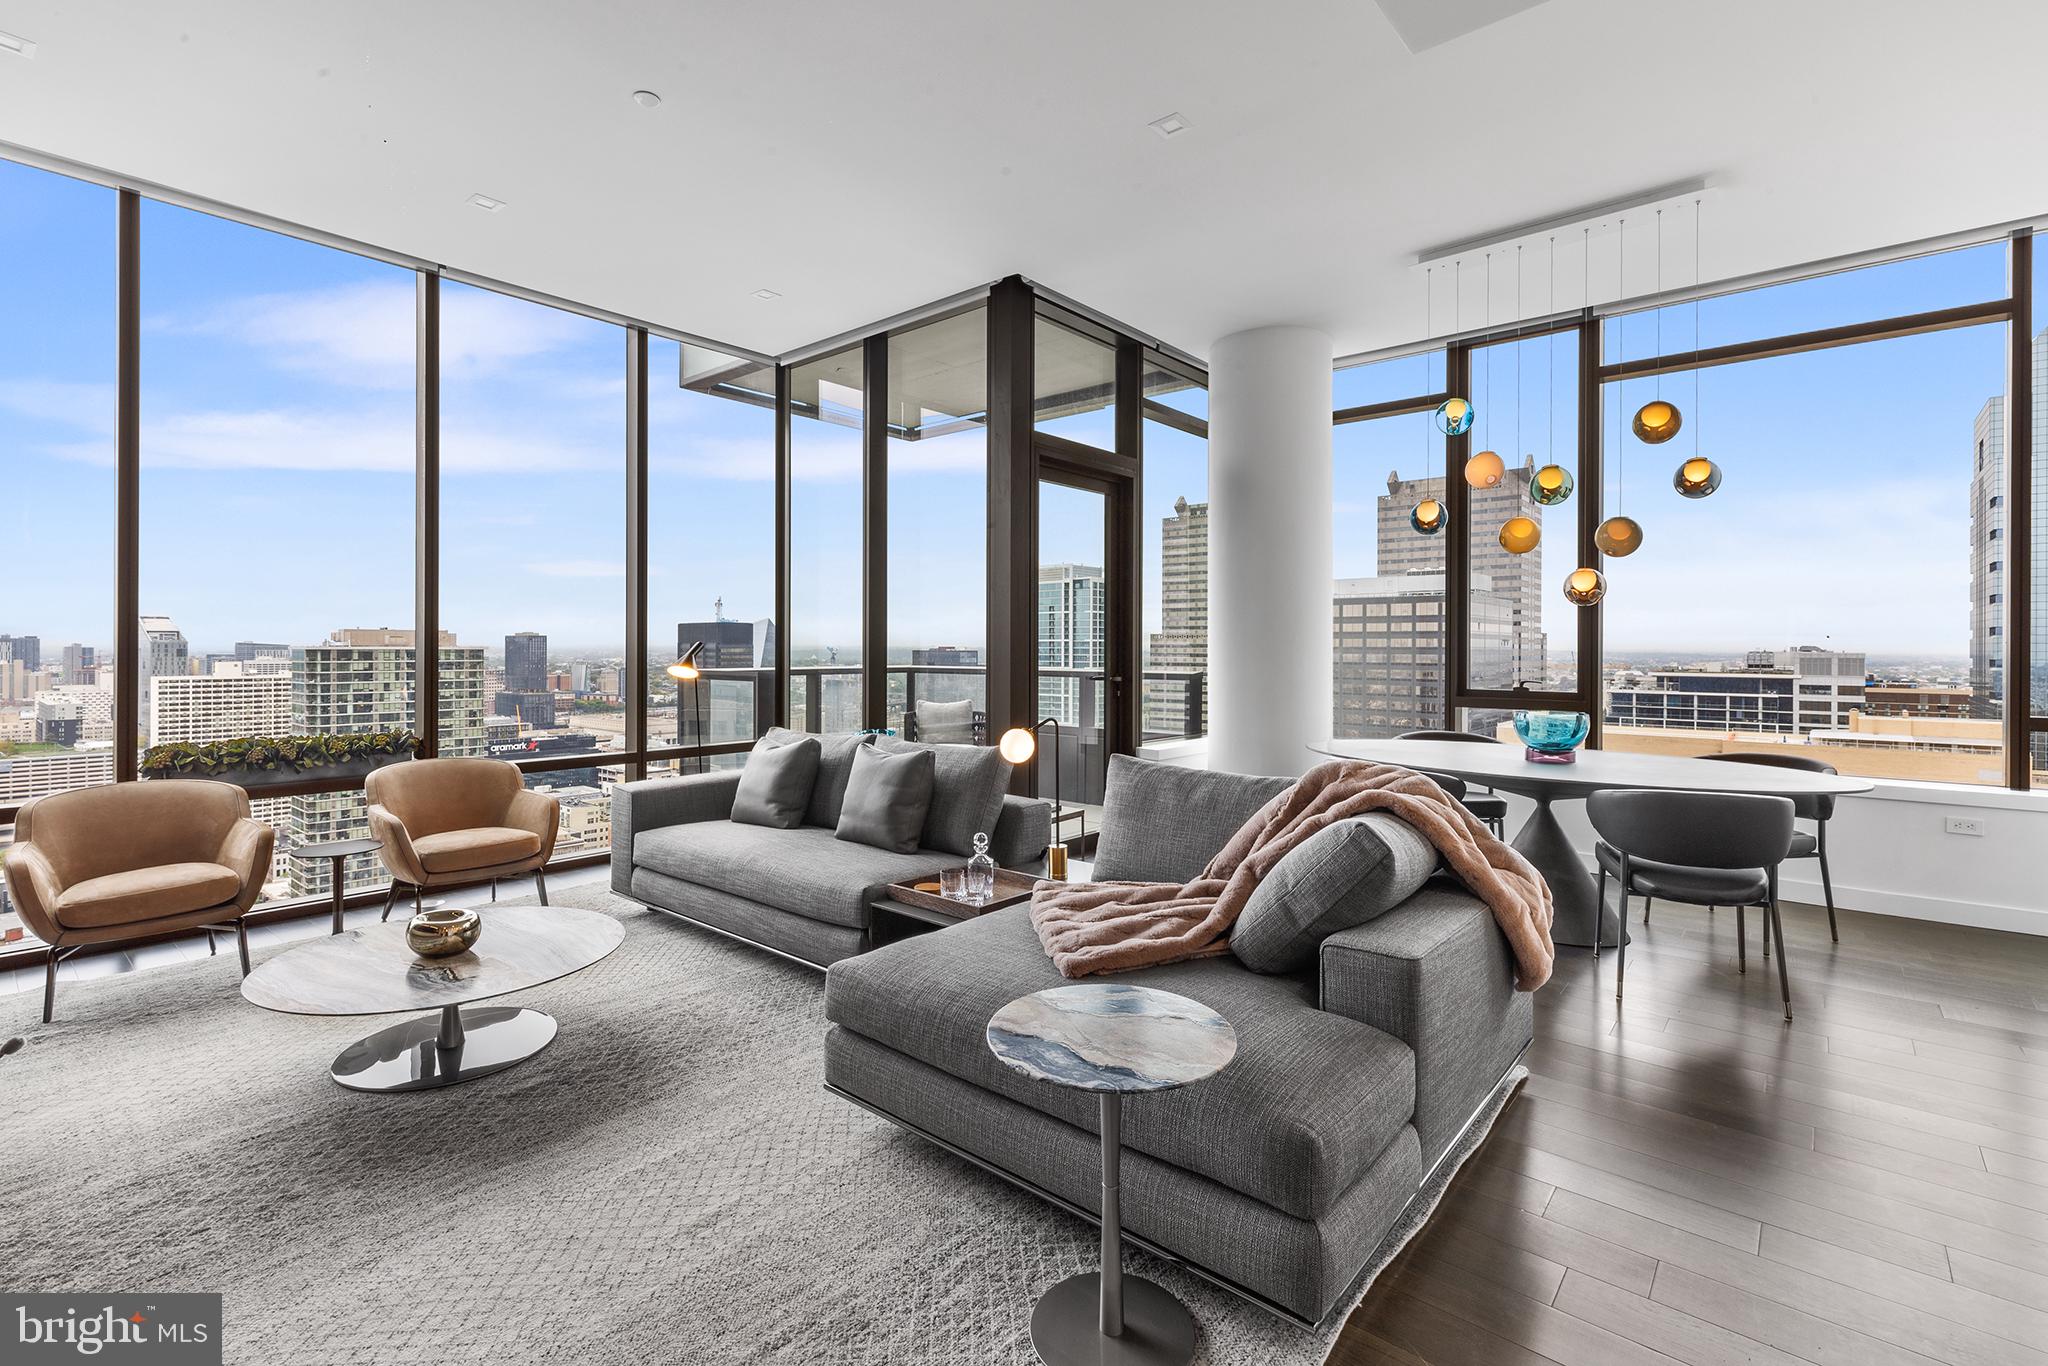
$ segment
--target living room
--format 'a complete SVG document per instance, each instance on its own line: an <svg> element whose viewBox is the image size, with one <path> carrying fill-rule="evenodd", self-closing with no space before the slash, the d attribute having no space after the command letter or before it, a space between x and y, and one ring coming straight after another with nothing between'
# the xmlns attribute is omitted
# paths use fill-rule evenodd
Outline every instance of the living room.
<svg viewBox="0 0 2048 1366"><path fill-rule="evenodd" d="M1291 0L1279 5L680 7L134 5L0 0L0 548L0 1078L7 1098L5 1360L979 1363L2040 1362L2048 1333L2048 297L2032 241L2048 218L2048 110L1996 54L2048 50L2048 12L2018 3L1643 7L1612 0Z"/></svg>

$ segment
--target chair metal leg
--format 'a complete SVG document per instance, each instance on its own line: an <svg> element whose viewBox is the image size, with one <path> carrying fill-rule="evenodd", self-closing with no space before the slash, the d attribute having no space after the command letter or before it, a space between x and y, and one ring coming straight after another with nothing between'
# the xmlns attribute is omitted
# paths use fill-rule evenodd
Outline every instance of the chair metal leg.
<svg viewBox="0 0 2048 1366"><path fill-rule="evenodd" d="M235 924L240 962L241 975L246 978L252 970L245 917L237 916Z"/></svg>
<svg viewBox="0 0 2048 1366"><path fill-rule="evenodd" d="M550 905L545 878L544 869L537 869L534 874L539 902L543 906Z"/></svg>
<svg viewBox="0 0 2048 1366"><path fill-rule="evenodd" d="M48 1024L53 1020L54 998L59 960L59 949L53 945L48 948L46 959L46 976L42 1015L42 1022Z"/></svg>
<svg viewBox="0 0 2048 1366"><path fill-rule="evenodd" d="M1615 997L1618 1009L1623 999L1627 936L1625 928L1625 911L1627 894L1630 883L1630 859L1623 853L1619 878L1619 886L1621 894L1621 913L1617 915L1616 972L1616 992ZM1596 917L1594 937L1597 943L1600 934L1598 921Z"/></svg>
<svg viewBox="0 0 2048 1366"><path fill-rule="evenodd" d="M1771 944L1772 938L1770 922L1768 918L1763 926L1762 943L1762 954L1767 964L1771 956Z"/></svg>
<svg viewBox="0 0 2048 1366"><path fill-rule="evenodd" d="M495 904L497 900L497 894L498 880L494 878L490 881L489 888L489 899L491 904Z"/></svg>
<svg viewBox="0 0 2048 1366"><path fill-rule="evenodd" d="M380 919L384 921L388 921L400 889L400 883L394 879L387 894Z"/></svg>
<svg viewBox="0 0 2048 1366"><path fill-rule="evenodd" d="M215 938L214 932L210 927L205 930L209 945L209 956L217 956L217 944Z"/></svg>
<svg viewBox="0 0 2048 1366"><path fill-rule="evenodd" d="M1738 904L1735 908L1737 923L1738 947L1738 972L1746 974L1746 914L1745 907Z"/></svg>
<svg viewBox="0 0 2048 1366"><path fill-rule="evenodd" d="M1653 898L1646 896L1643 914L1643 922L1646 926L1649 923L1650 913Z"/></svg>
<svg viewBox="0 0 2048 1366"><path fill-rule="evenodd" d="M1835 942L1840 942L1836 918L1836 909L1832 893L1830 868L1824 841L1824 825L1823 838L1818 853L1818 860L1823 882L1824 895L1828 916L1831 938Z"/></svg>
<svg viewBox="0 0 2048 1366"><path fill-rule="evenodd" d="M418 884L412 885L413 912L416 917L422 913L423 888Z"/></svg>
<svg viewBox="0 0 2048 1366"><path fill-rule="evenodd" d="M1770 909L1770 927L1778 942L1778 964L1785 1019L1788 1023L1792 1021L1792 1013L1789 989L1789 979L1782 928L1782 921L1776 890L1775 873L1772 878Z"/></svg>
<svg viewBox="0 0 2048 1366"><path fill-rule="evenodd" d="M1602 864L1599 868L1597 877L1596 916L1595 933L1593 937L1593 956L1597 965L1602 943L1602 938L1599 926L1599 918L1604 916L1605 908L1605 889L1607 878L1606 866ZM1625 899L1624 895L1622 902L1625 909Z"/></svg>

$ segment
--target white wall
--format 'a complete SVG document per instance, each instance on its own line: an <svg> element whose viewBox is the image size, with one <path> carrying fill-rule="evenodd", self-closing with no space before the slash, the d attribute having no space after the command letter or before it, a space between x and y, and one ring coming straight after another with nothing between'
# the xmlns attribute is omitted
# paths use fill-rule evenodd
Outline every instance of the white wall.
<svg viewBox="0 0 2048 1366"><path fill-rule="evenodd" d="M1211 352L1209 402L1210 762L1219 769L1262 774L1299 774L1311 765L1308 741L1329 735L1332 712L1331 593L1332 571L1332 344L1327 334L1301 327L1266 327L1222 337Z"/></svg>

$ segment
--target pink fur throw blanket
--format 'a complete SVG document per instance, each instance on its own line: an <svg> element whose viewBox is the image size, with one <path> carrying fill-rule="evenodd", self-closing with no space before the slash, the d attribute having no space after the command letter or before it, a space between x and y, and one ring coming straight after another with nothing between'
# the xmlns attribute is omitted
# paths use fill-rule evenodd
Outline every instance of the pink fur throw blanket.
<svg viewBox="0 0 2048 1366"><path fill-rule="evenodd" d="M1290 851L1327 825L1373 811L1386 811L1408 823L1433 845L1452 873L1489 908L1509 941L1517 964L1517 989L1532 992L1550 978L1553 957L1551 890L1524 856L1493 836L1480 821L1427 777L1413 771L1389 765L1335 760L1319 764L1249 818L1195 880L1185 883L1039 883L1032 896L1030 915L1041 943L1063 976L1074 978L1221 954L1228 950L1228 935L1259 881Z"/></svg>

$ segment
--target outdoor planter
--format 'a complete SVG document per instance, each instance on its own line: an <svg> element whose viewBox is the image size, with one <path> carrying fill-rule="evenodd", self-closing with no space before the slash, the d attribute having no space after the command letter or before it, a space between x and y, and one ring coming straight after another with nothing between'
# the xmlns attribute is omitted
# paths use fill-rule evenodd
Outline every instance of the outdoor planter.
<svg viewBox="0 0 2048 1366"><path fill-rule="evenodd" d="M145 753L140 767L142 776L149 779L202 779L233 783L251 792L318 781L354 787L377 768L414 758L418 739L410 731L336 736L258 737L201 744L172 744L153 747Z"/></svg>

